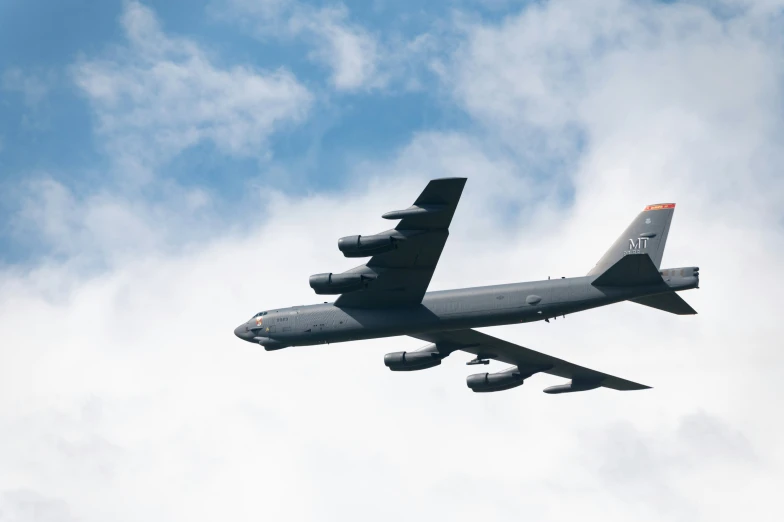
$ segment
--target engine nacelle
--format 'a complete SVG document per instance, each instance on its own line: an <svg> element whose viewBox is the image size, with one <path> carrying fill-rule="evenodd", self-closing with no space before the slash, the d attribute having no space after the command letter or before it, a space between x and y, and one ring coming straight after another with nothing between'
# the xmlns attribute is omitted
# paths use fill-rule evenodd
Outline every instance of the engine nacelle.
<svg viewBox="0 0 784 522"><path fill-rule="evenodd" d="M338 241L338 247L345 257L351 258L356 257L366 257L382 253L393 250L397 247L397 239L390 235L378 235L366 236L357 235L340 238Z"/></svg>
<svg viewBox="0 0 784 522"><path fill-rule="evenodd" d="M412 352L397 352L384 355L384 363L391 371L412 371L430 368L441 364L441 360L445 357L438 350L435 345L430 345L422 349Z"/></svg>
<svg viewBox="0 0 784 522"><path fill-rule="evenodd" d="M309 281L310 287L314 290L316 294L340 294L360 290L366 286L368 282L375 278L375 277L366 274L352 273L335 274L331 273L323 273L310 276Z"/></svg>
<svg viewBox="0 0 784 522"><path fill-rule="evenodd" d="M520 372L518 368L515 366L499 372L493 373L482 373L469 375L467 378L467 386L475 392L490 392L501 391L513 388L522 385L528 376Z"/></svg>

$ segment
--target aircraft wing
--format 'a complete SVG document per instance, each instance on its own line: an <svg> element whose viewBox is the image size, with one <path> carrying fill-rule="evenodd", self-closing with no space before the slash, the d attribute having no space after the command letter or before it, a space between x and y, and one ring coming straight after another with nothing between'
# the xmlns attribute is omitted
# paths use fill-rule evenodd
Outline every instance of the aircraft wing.
<svg viewBox="0 0 784 522"><path fill-rule="evenodd" d="M335 306L351 308L380 308L398 306L412 306L421 303L449 234L448 230L467 178L445 178L431 181L409 209L388 212L383 215L385 219L401 219L395 228L378 234L370 238L390 238L395 248L372 256L367 263L339 275L335 280L344 277L361 276L364 282L360 289L343 293L335 302ZM356 241L358 246L363 240L363 236L351 236L340 241Z"/></svg>
<svg viewBox="0 0 784 522"><path fill-rule="evenodd" d="M471 329L416 334L411 336L434 344L443 355L455 350L461 350L476 355L478 359L494 359L516 366L521 374L526 377L539 372L545 373L571 379L571 383L561 386L554 386L544 390L548 393L559 393L592 389L598 387L604 387L617 390L633 390L648 389L649 387L574 364L491 336Z"/></svg>

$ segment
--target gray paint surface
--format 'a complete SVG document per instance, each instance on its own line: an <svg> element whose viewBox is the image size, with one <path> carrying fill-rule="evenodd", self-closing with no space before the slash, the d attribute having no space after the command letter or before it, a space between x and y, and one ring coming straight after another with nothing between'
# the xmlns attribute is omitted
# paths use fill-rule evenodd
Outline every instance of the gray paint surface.
<svg viewBox="0 0 784 522"><path fill-rule="evenodd" d="M699 272L697 267L659 269L674 210L675 204L648 205L634 220L586 276L431 292L425 292L448 236L448 229L466 178L448 178L431 181L410 209L386 213L384 218L401 220L396 228L373 236L391 236L389 250L372 256L367 263L341 274L322 274L310 283L318 293L337 293L329 286L331 281L356 281L355 286L331 303L277 309L261 312L235 329L235 334L243 340L261 344L266 350L403 335L408 335L432 343L422 349L428 354L389 354L388 365L392 370L416 370L436 365L456 349L476 354L478 365L493 358L515 366L501 372L469 376L467 383L475 391L497 391L517 386L534 373L542 372L572 379L571 384L547 388L548 393L581 391L601 386L620 390L643 389L648 387L580 366L477 332L471 328L540 321L626 300L680 315L697 313L674 292L699 287Z"/></svg>

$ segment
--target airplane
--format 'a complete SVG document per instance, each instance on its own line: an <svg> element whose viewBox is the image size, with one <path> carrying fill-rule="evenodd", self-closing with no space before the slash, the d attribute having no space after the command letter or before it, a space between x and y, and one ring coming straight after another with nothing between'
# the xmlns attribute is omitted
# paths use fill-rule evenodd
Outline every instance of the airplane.
<svg viewBox="0 0 784 522"><path fill-rule="evenodd" d="M647 386L580 366L479 332L472 328L541 321L623 301L629 301L679 315L697 314L676 292L700 287L698 267L659 268L674 211L675 203L647 205L586 276L429 292L426 291L449 234L448 230L467 178L432 179L410 208L384 213L383 219L399 220L395 228L369 236L355 235L338 239L338 248L346 258L370 258L365 264L342 273L324 273L311 276L308 282L317 295L339 295L334 302L261 311L233 331L237 338L261 345L265 350L406 335L429 343L417 351L385 354L384 363L391 371L413 371L435 367L457 349L476 356L467 365L485 365L492 359L513 365L499 372L468 375L466 384L473 392L495 392L521 386L528 377L540 372L568 379L568 383L547 387L544 392L554 394L584 391L602 387L617 390L641 390Z"/></svg>

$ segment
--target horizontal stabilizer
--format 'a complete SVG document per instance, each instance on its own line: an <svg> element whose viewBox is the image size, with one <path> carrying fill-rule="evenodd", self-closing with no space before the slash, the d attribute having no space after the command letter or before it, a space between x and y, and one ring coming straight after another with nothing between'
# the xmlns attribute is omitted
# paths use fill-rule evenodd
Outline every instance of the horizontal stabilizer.
<svg viewBox="0 0 784 522"><path fill-rule="evenodd" d="M633 286L654 285L658 283L663 283L663 279L661 275L648 254L630 254L623 257L595 279L591 284L595 286Z"/></svg>
<svg viewBox="0 0 784 522"><path fill-rule="evenodd" d="M674 292L665 293L632 299L630 301L664 311L679 315L694 315L698 313L686 302L678 295Z"/></svg>

